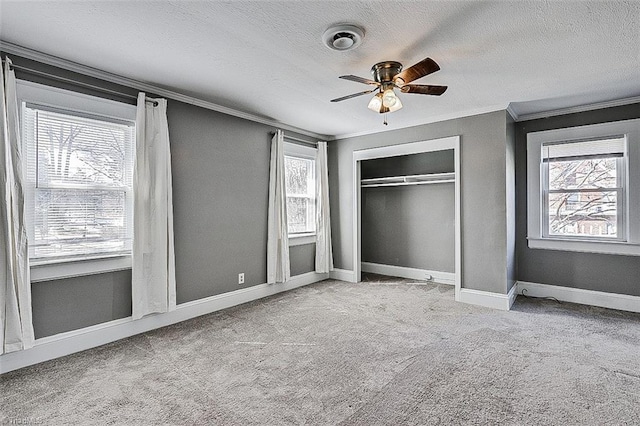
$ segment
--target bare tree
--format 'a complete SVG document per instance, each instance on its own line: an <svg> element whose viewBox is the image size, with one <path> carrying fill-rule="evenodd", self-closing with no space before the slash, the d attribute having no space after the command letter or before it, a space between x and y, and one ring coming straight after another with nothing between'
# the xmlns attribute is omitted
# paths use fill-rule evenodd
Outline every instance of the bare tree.
<svg viewBox="0 0 640 426"><path fill-rule="evenodd" d="M116 222L110 223L115 212L123 208L124 193L120 193L126 174L126 150L131 148L126 146L128 127L83 123L77 120L54 116L39 120L37 131L39 135L37 149L37 184L36 199L37 231L44 240L94 237L105 239L120 235L121 229ZM106 192L102 189L93 189L96 185L114 188L115 192Z"/></svg>
<svg viewBox="0 0 640 426"><path fill-rule="evenodd" d="M579 160L551 162L549 166L549 221L550 231L555 234L575 233L569 229L591 224L605 224L604 228L598 225L599 233L608 233L606 229L615 229L617 208L616 173L616 158L595 158Z"/></svg>
<svg viewBox="0 0 640 426"><path fill-rule="evenodd" d="M49 159L55 159L54 168L55 175L68 177L71 157L74 151L74 143L85 127L71 124L67 126L61 125L57 128L49 124L44 127L49 140Z"/></svg>

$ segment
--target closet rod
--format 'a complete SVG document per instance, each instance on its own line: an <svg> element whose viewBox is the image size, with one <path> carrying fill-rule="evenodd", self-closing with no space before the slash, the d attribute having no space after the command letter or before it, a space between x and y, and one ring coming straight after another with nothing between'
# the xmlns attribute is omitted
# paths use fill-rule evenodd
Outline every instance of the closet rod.
<svg viewBox="0 0 640 426"><path fill-rule="evenodd" d="M12 63L9 67L34 75L48 78L62 82L86 88L107 94L110 94L134 100L137 100L137 96L125 93L82 82L37 70ZM151 103L155 106L157 106L158 102L154 100L146 99L146 103ZM6 62L3 58L2 63Z"/></svg>
<svg viewBox="0 0 640 426"><path fill-rule="evenodd" d="M361 186L363 188L390 187L399 186L411 186L424 185L435 184L450 183L454 183L456 179L442 179L444 180L422 181L403 182L383 183L377 183L373 184L362 183Z"/></svg>

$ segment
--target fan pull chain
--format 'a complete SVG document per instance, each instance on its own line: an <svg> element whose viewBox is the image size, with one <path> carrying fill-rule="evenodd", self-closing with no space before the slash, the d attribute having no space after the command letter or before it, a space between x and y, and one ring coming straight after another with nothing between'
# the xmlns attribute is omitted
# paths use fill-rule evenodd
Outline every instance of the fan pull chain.
<svg viewBox="0 0 640 426"><path fill-rule="evenodd" d="M389 114L385 113L384 115L384 119L383 123L385 126L388 125L387 116Z"/></svg>

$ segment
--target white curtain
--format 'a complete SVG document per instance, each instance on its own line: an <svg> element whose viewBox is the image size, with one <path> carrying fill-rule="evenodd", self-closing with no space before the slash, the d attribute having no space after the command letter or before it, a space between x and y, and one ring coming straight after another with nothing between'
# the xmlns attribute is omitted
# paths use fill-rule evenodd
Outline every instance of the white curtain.
<svg viewBox="0 0 640 426"><path fill-rule="evenodd" d="M133 188L134 196L134 227L132 269L132 315L135 320L149 314L174 310L176 306L175 259L174 250L171 159L167 118L166 113L167 103L165 99L148 99L144 93L140 93L138 97L136 124L136 152L134 166Z"/></svg>
<svg viewBox="0 0 640 426"><path fill-rule="evenodd" d="M34 343L34 335L32 321L31 292L28 256L27 235L24 220L24 199L22 181L22 163L15 75L10 68L11 62L7 57L3 71L0 67L0 208L0 354L31 348Z"/></svg>
<svg viewBox="0 0 640 426"><path fill-rule="evenodd" d="M271 149L269 188L268 221L267 258L267 283L271 284L286 281L290 278L290 268L288 238L284 158L284 133L278 129L272 140Z"/></svg>
<svg viewBox="0 0 640 426"><path fill-rule="evenodd" d="M333 264L331 234L328 175L327 142L318 142L317 148L316 167L316 244L315 271L318 273L327 273L333 270Z"/></svg>

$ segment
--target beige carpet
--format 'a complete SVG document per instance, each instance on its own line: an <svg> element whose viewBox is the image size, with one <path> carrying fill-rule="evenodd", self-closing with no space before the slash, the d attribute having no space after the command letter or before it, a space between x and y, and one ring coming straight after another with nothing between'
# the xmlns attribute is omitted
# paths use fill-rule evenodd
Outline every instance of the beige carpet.
<svg viewBox="0 0 640 426"><path fill-rule="evenodd" d="M370 276L367 282L355 284L327 281L53 361L0 376L0 424L93 425L177 425L200 424L243 425L317 424L372 425L502 424L515 425L640 425L640 315L583 306L519 298L509 313L453 302L453 287Z"/></svg>

